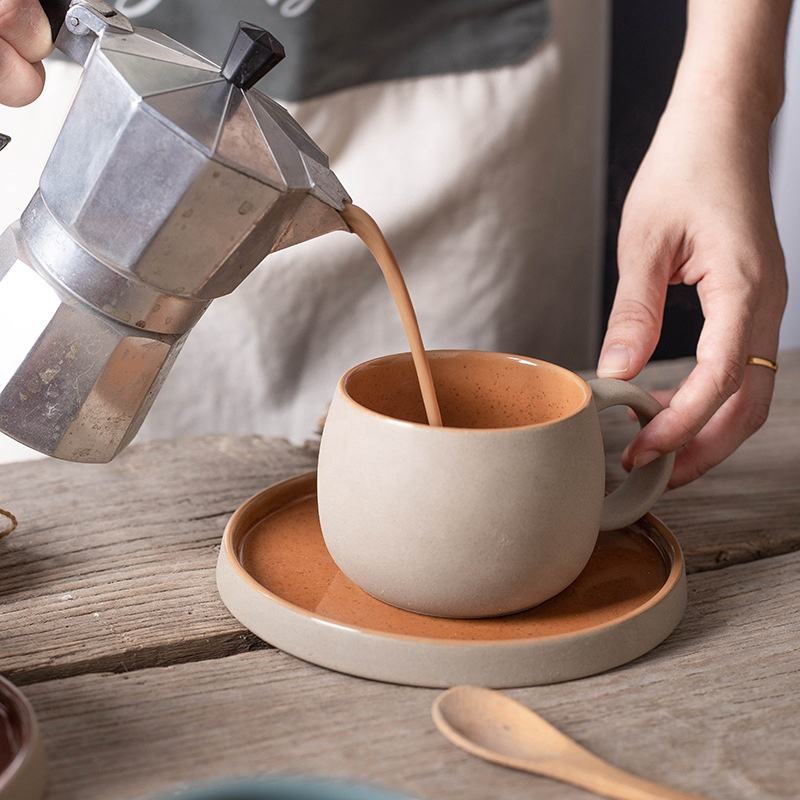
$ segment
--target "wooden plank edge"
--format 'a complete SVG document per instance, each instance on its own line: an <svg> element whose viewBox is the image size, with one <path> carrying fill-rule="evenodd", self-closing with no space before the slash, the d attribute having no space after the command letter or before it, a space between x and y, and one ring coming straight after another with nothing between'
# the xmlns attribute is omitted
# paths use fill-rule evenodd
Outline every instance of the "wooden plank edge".
<svg viewBox="0 0 800 800"><path fill-rule="evenodd" d="M128 650L75 662L6 671L3 675L18 686L27 686L48 681L93 674L123 674L151 668L168 667L180 664L217 660L254 651L277 649L248 630L243 629L186 640L177 639L173 642ZM716 568L700 571L693 574L716 573L730 567L740 567L746 564L760 565L775 558L782 558L795 550L764 558L736 563L725 563Z"/></svg>
<svg viewBox="0 0 800 800"><path fill-rule="evenodd" d="M124 674L146 669L172 666L181 664L215 660L259 650L275 649L271 645L245 629L189 640L177 640L171 643L132 649L75 662L34 667L7 671L4 676L17 686L22 687L44 682L93 674Z"/></svg>

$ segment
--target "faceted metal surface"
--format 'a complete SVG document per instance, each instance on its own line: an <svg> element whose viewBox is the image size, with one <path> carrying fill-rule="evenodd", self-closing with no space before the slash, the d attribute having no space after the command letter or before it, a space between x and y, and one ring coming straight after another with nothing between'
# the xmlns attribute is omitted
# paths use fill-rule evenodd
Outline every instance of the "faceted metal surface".
<svg viewBox="0 0 800 800"><path fill-rule="evenodd" d="M106 37L102 45L103 51L116 51L128 54L132 57L147 58L176 67L179 65L208 70L216 77L219 73L219 67L200 54L195 52L155 30L138 28L134 36L119 35Z"/></svg>
<svg viewBox="0 0 800 800"><path fill-rule="evenodd" d="M119 77L144 105L183 136L190 139L213 158L218 156L234 168L243 169L257 179L280 189L314 189L315 185L307 171L297 169L298 150L305 161L316 162L312 170L330 184L327 200L340 209L348 196L330 171L327 157L284 108L258 90L243 91L220 76L219 67L156 31L138 28L133 34L106 33L101 39L95 59L104 58L117 72ZM228 124L239 128L246 125L261 133L260 137L249 137L248 142L256 152L226 148L221 152L218 145L231 142L226 130ZM245 121L246 108L250 109L251 117ZM292 145L286 149L285 138Z"/></svg>
<svg viewBox="0 0 800 800"><path fill-rule="evenodd" d="M90 306L124 324L163 334L181 334L190 330L206 310L209 302L161 292L127 274L112 270L82 246L52 216L38 191L20 218L18 236L32 257L56 283L82 299Z"/></svg>
<svg viewBox="0 0 800 800"><path fill-rule="evenodd" d="M205 162L150 239L133 267L136 276L150 285L175 294L209 300L234 290L261 261L290 221L293 198L234 170L225 169L213 162ZM248 244L254 237L262 244L257 251L252 251ZM220 225L219 209L223 205L228 212L224 222Z"/></svg>
<svg viewBox="0 0 800 800"><path fill-rule="evenodd" d="M141 58L127 52L118 52L111 50L103 50L102 54L129 84L135 93L144 97L173 91L196 84L218 82L219 77L215 71L194 66L172 65L166 69L164 62L148 58Z"/></svg>
<svg viewBox="0 0 800 800"><path fill-rule="evenodd" d="M255 177L261 176L269 181L273 187L285 192L288 186L265 139L264 132L252 112L247 98L238 94L231 98L225 121L216 144L215 157L224 163L238 166L245 172Z"/></svg>
<svg viewBox="0 0 800 800"><path fill-rule="evenodd" d="M194 61L199 61L204 62L212 68L215 72L219 72L219 66L204 56L178 41L171 38L159 30L151 29L136 28L137 32L150 43L160 44L170 51L168 58L164 59L175 63L180 63L182 56L188 56ZM128 45L126 42L125 47L131 49L133 45ZM123 39L116 39L115 42L121 42ZM113 42L108 46L113 46ZM135 46L139 46L138 42Z"/></svg>
<svg viewBox="0 0 800 800"><path fill-rule="evenodd" d="M261 132L264 140L267 154L272 159L283 178L287 187L294 189L303 189L307 190L311 188L311 182L303 162L302 153L273 116L265 109L257 91L250 91L246 98L246 102L253 116L255 124Z"/></svg>
<svg viewBox="0 0 800 800"><path fill-rule="evenodd" d="M181 337L163 337L118 324L59 291L44 279L9 244L11 229L4 234L0 257L0 341L4 342L0 364L0 431L45 454L72 461L105 462L110 460L133 438L183 341Z"/></svg>
<svg viewBox="0 0 800 800"><path fill-rule="evenodd" d="M231 94L240 90L221 79L209 83L184 87L180 89L142 97L145 106L155 112L175 130L192 139L211 155L214 151Z"/></svg>
<svg viewBox="0 0 800 800"><path fill-rule="evenodd" d="M140 29L133 33L104 32L85 66L85 76L41 179L41 195L51 213L96 259L160 292L205 301L234 290L268 253L292 243L330 231L347 229L338 214L315 211L304 220L294 220L295 209L310 207L292 193L311 194L335 212L341 209L348 196L328 166L328 159L282 107L255 89L245 92L224 80L209 61L155 32ZM133 308L123 307L111 312L117 319L142 319Z"/></svg>
<svg viewBox="0 0 800 800"><path fill-rule="evenodd" d="M134 30L127 19L102 0L74 0L57 39L57 46L85 67L81 84L40 181L40 187L20 221L0 238L0 430L48 455L79 461L109 461L134 436L184 340L211 300L233 291L270 252L330 231L347 229L339 213L349 199L324 154L282 107L255 89L244 90L223 79L216 64L156 31Z"/></svg>

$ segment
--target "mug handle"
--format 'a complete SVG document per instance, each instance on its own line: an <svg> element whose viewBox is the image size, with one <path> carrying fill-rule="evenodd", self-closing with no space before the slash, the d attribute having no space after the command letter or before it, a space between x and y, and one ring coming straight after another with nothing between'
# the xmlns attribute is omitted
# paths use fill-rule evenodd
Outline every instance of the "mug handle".
<svg viewBox="0 0 800 800"><path fill-rule="evenodd" d="M600 523L600 530L607 531L622 528L633 523L649 511L666 489L673 470L675 454L670 453L661 456L646 466L632 470L620 487L605 497ZM621 380L603 378L589 381L598 412L615 405L626 405L635 412L642 427L663 409L661 404L647 392L635 385Z"/></svg>

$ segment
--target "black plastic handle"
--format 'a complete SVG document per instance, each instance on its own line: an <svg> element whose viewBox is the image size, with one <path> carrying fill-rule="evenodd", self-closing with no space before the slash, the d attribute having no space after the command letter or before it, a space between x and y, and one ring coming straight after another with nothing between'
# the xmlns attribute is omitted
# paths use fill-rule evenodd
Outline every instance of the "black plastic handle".
<svg viewBox="0 0 800 800"><path fill-rule="evenodd" d="M250 23L240 21L222 66L221 75L229 82L245 90L249 89L286 56L283 45L265 29Z"/></svg>
<svg viewBox="0 0 800 800"><path fill-rule="evenodd" d="M55 42L57 36L60 29L64 23L69 7L71 4L71 0L40 0L41 5L50 23L53 41Z"/></svg>

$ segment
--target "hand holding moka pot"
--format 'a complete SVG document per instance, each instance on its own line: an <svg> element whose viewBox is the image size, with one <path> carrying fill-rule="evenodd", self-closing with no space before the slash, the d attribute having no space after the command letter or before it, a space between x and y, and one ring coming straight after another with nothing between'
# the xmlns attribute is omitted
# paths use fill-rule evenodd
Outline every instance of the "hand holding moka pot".
<svg viewBox="0 0 800 800"><path fill-rule="evenodd" d="M268 253L334 230L347 229L338 212L350 198L328 166L328 159L284 109L252 86L283 58L283 47L264 30L241 22L221 68L156 30L134 29L129 20L101 0L44 3L56 34L56 47L85 67L81 84L41 179L39 188L20 219L0 236L0 431L45 454L72 461L108 462L133 439L186 337L213 299L232 292ZM1 156L13 158L13 142Z"/></svg>

